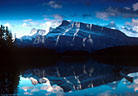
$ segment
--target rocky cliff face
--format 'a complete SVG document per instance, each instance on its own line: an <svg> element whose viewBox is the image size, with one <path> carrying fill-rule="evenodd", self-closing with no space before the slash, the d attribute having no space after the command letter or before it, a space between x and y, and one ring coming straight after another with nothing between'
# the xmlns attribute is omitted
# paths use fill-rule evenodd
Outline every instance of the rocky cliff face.
<svg viewBox="0 0 138 96"><path fill-rule="evenodd" d="M60 52L69 51L86 51L91 52L97 50L106 48L111 47L127 45L138 45L138 38L128 37L122 32L114 29L110 29L105 27L97 26L98 25L89 24L78 22L66 21L64 20L61 25L54 29L51 29L47 35L44 33L47 33L43 30L37 30L32 29L35 34L34 34L30 36L23 36L22 38L18 39L16 39L16 44L20 47L34 46L37 47L45 47L51 49L55 49Z"/></svg>

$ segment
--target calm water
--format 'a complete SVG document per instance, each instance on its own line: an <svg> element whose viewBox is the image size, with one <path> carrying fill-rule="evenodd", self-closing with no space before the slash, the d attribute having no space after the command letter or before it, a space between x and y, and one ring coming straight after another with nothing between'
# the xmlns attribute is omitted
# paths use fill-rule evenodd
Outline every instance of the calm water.
<svg viewBox="0 0 138 96"><path fill-rule="evenodd" d="M21 68L17 68L17 70L13 72L7 71L8 72L1 71L0 76L1 76L0 85L0 90L2 94L15 94L19 96L25 95L46 96L48 95L53 96L138 96L138 67L134 66L113 65L100 63L94 60L90 59L86 60L82 61L84 62L75 61L69 62L65 60L61 60L57 62L55 66L44 66Z"/></svg>

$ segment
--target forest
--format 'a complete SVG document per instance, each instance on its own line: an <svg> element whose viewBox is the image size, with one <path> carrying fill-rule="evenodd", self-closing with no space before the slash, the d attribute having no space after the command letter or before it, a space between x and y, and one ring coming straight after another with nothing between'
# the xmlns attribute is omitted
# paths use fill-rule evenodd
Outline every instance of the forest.
<svg viewBox="0 0 138 96"><path fill-rule="evenodd" d="M13 48L14 46L14 42L12 38L12 34L9 30L8 27L6 27L2 25L0 27L0 48Z"/></svg>

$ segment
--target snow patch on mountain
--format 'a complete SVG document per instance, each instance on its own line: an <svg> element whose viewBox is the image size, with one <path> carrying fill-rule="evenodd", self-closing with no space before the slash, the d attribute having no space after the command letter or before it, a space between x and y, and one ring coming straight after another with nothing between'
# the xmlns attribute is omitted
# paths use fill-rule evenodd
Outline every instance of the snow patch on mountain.
<svg viewBox="0 0 138 96"><path fill-rule="evenodd" d="M85 51L91 52L93 51L111 47L129 45L138 45L138 38L128 37L133 35L127 34L124 30L125 33L122 32L116 29L112 29L95 25L93 24L89 24L78 22L69 21L63 20L61 24L58 27L54 28L50 28L48 34L46 30L38 29L33 28L29 36L24 36L20 39L16 40L20 47L21 46L29 46L46 47L46 48L58 50L60 52L69 51L67 50L75 51L77 50L82 51L80 50ZM113 22L112 24L111 22L110 27L114 27L113 26L117 28ZM130 33L132 34L132 32ZM138 35L136 36L138 37Z"/></svg>
<svg viewBox="0 0 138 96"><path fill-rule="evenodd" d="M122 26L120 30L126 34L127 36L132 37L138 37L138 19L132 19L132 21L130 22L125 22L127 23L123 26Z"/></svg>
<svg viewBox="0 0 138 96"><path fill-rule="evenodd" d="M115 23L116 22L112 21L107 25L105 27L113 29L119 29Z"/></svg>

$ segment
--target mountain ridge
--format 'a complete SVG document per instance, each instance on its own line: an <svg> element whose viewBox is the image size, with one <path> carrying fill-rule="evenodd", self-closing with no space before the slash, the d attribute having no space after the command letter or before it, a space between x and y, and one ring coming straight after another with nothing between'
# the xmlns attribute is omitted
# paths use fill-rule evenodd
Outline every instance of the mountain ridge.
<svg viewBox="0 0 138 96"><path fill-rule="evenodd" d="M52 49L54 49L60 52L69 51L75 51L79 50L91 52L97 50L104 49L104 48L120 46L129 45L138 45L138 38L133 37L129 37L127 36L122 32L116 29L112 29L104 27L98 26L99 25L90 24L79 22L75 22L71 21L63 20L61 24L57 27L51 30L45 35L37 34L37 35L35 34L32 36L27 38L33 38L31 39L24 39L24 35L21 39L16 39L16 42L17 46L22 47L32 46L35 47L42 47ZM40 33L46 33L42 30L39 30L38 28L37 33L40 31ZM34 42L37 41L37 43ZM42 31L44 32L41 32Z"/></svg>

